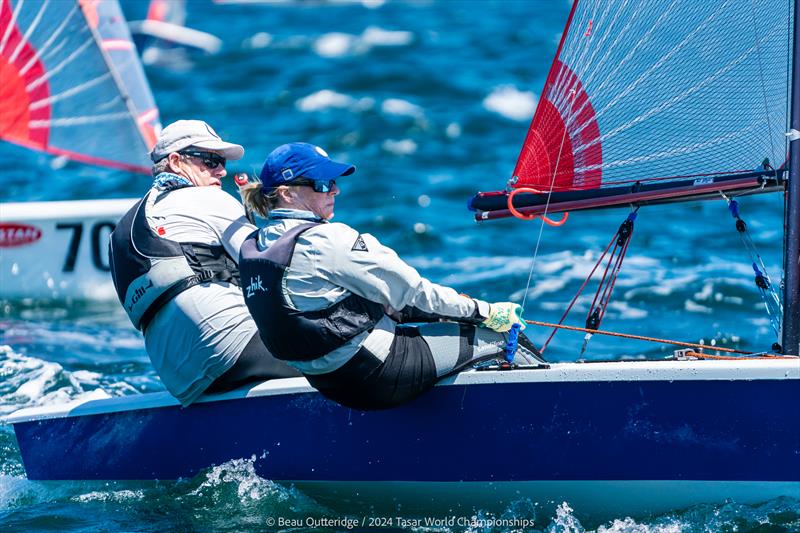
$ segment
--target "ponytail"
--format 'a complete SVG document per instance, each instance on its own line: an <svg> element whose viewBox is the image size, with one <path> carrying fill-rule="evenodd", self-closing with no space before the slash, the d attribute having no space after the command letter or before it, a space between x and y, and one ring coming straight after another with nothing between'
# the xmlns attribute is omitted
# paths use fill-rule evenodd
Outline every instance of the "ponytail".
<svg viewBox="0 0 800 533"><path fill-rule="evenodd" d="M240 193L245 204L244 205L263 218L267 217L269 212L277 207L279 190L286 186L281 186L269 189L265 188L261 182L255 181L247 184L240 188Z"/></svg>

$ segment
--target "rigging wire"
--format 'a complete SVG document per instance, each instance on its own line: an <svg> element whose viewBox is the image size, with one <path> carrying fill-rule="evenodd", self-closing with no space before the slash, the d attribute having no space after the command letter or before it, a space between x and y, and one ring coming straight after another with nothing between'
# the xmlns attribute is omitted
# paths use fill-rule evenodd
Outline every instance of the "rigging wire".
<svg viewBox="0 0 800 533"><path fill-rule="evenodd" d="M531 282L536 263L545 224L549 208L558 169L567 133L567 128L564 128L558 154L554 168L549 190L547 194L547 199L544 210L541 216L543 222L540 227L533 255L521 306L524 311ZM513 209L512 201L513 199L513 192L509 197L508 201L509 209ZM575 88L570 92L573 99L576 93ZM562 220L559 225L563 224L566 220L566 215ZM514 213L515 209L510 212Z"/></svg>
<svg viewBox="0 0 800 533"><path fill-rule="evenodd" d="M781 300L767 273L767 269L761 256L756 247L745 222L740 216L738 202L720 193L727 202L730 213L736 221L736 229L744 246L750 257L751 263L755 276L754 280L757 287L776 337L780 341L782 306Z"/></svg>
<svg viewBox="0 0 800 533"><path fill-rule="evenodd" d="M633 231L633 224L638 210L637 206L626 218L599 257L594 266L560 318L558 325L562 324L595 273L608 255L608 260L587 317L585 328L587 332L581 352L583 354L591 337L591 331L597 330L608 306L613 289ZM543 353L559 328L554 328L539 351Z"/></svg>

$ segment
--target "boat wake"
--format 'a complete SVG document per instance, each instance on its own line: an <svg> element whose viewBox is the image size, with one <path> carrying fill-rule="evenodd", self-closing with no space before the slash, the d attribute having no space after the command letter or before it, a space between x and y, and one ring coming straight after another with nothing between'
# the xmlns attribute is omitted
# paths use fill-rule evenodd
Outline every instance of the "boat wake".
<svg viewBox="0 0 800 533"><path fill-rule="evenodd" d="M109 382L102 374L86 370L68 371L61 364L16 353L10 346L0 344L0 375L3 379L0 383L0 415L6 415L23 408L77 401L86 401L138 393L136 389L128 383L119 381Z"/></svg>

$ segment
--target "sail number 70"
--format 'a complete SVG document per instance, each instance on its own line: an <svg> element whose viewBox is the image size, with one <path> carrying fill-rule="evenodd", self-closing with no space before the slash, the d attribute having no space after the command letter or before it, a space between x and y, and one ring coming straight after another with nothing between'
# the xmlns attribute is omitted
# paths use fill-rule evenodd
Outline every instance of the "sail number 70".
<svg viewBox="0 0 800 533"><path fill-rule="evenodd" d="M107 250L108 235L115 227L115 223L110 221L98 221L91 225L90 232L90 236L91 257L93 265L99 270L107 272L111 270L107 260L102 254L102 250ZM70 240L62 269L63 272L74 272L84 231L84 224L81 222L72 222L70 223L60 223L56 224L56 230L71 230L72 234Z"/></svg>

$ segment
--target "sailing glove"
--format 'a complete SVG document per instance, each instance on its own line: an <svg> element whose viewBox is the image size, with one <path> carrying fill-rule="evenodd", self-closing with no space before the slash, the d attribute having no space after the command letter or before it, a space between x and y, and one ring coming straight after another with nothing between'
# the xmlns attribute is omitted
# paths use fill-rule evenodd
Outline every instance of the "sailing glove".
<svg viewBox="0 0 800 533"><path fill-rule="evenodd" d="M481 323L485 326L497 332L505 332L509 331L514 323L519 323L521 331L525 329L526 325L522 317L523 310L521 305L509 302L490 303L488 317Z"/></svg>

